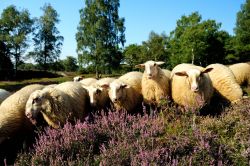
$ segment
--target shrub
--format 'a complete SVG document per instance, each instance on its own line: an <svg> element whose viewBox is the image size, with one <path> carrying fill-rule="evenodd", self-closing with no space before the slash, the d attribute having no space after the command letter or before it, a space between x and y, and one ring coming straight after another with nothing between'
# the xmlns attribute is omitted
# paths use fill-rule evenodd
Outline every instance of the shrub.
<svg viewBox="0 0 250 166"><path fill-rule="evenodd" d="M181 112L178 108L170 106L162 107L160 114L151 110L152 114L136 115L129 115L124 112L110 112L106 114L102 113L94 115L94 122L78 123L74 126L68 123L61 129L55 129L47 128L44 133L41 133L34 146L34 149L27 153L19 154L16 165L56 165L153 165L247 165L250 158L250 100L246 100L244 103L225 109L222 115L215 117L197 115L192 112Z"/></svg>

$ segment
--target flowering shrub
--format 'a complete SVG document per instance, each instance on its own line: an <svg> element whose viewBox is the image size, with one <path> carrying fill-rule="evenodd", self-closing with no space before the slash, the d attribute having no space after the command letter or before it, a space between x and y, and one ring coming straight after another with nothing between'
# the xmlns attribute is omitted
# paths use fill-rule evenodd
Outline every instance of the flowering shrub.
<svg viewBox="0 0 250 166"><path fill-rule="evenodd" d="M174 107L166 107L162 106L160 113L152 111L152 114L136 115L129 115L124 112L110 112L106 115L103 113L94 115L94 121L82 123L78 122L75 126L68 123L61 129L55 129L47 128L44 133L41 133L34 146L34 149L27 153L19 154L16 165L100 165L104 166L109 165L210 165L247 165L250 158L250 100L246 100L245 103L226 109L223 114L218 117L200 116L192 112L183 112Z"/></svg>

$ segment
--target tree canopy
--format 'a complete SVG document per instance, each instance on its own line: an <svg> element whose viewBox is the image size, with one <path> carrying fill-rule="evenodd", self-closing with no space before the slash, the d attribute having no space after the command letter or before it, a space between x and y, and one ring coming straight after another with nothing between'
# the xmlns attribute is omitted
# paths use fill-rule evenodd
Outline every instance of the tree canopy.
<svg viewBox="0 0 250 166"><path fill-rule="evenodd" d="M58 60L59 56L60 56L62 43L64 38L61 36L56 26L59 22L59 16L56 10L49 4L45 4L42 8L43 14L38 20L37 18L36 26L36 30L34 33L33 42L34 40L34 51L30 52L29 56L33 57L36 62L38 62L42 69L47 69L49 63L52 63Z"/></svg>
<svg viewBox="0 0 250 166"><path fill-rule="evenodd" d="M12 5L3 10L3 11L1 15L0 22L0 41L2 41L2 48L4 47L5 51L4 52L5 57L13 58L14 62L15 69L18 69L17 68L20 63L21 62L23 53L25 52L29 45L28 42L28 36L32 31L33 19L30 18L30 13L26 10L18 11L14 5Z"/></svg>
<svg viewBox="0 0 250 166"><path fill-rule="evenodd" d="M250 59L250 19L250 0L246 0L246 3L241 6L241 10L237 13L236 26L234 30L235 32L235 46L236 56L238 56L238 61L249 61Z"/></svg>
<svg viewBox="0 0 250 166"><path fill-rule="evenodd" d="M109 1L105 0L85 0L85 8L80 10L80 21L78 26L76 35L77 47L77 52L80 59L82 63L87 64L91 64L95 66L96 74L97 78L100 70L105 71L106 69L109 74L111 71L111 66L119 66L120 62L122 58L121 55L120 46L123 46L125 41L125 35L124 18L120 18L118 11L120 5L119 0L113 0Z"/></svg>

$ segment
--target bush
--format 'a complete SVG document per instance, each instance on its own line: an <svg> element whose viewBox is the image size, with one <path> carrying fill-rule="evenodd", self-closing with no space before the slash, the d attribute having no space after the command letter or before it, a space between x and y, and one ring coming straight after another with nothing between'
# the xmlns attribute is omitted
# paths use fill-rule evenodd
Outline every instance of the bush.
<svg viewBox="0 0 250 166"><path fill-rule="evenodd" d="M154 112L150 114L138 115L129 115L123 112L110 112L106 115L103 113L94 115L94 122L78 123L74 126L68 123L61 129L55 129L47 128L44 133L41 133L34 146L34 150L27 153L19 154L16 165L113 165L223 165L247 165L250 158L250 132L250 100L247 100L243 103L226 109L223 114L218 117L198 116L194 113L190 112L182 112L178 109L174 107L162 107L161 113Z"/></svg>

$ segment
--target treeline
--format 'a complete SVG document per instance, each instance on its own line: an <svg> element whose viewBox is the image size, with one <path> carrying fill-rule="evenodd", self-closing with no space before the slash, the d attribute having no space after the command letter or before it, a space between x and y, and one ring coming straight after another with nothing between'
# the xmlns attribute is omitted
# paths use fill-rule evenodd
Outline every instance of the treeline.
<svg viewBox="0 0 250 166"><path fill-rule="evenodd" d="M55 9L49 4L45 4L41 9L44 14L38 18L31 18L29 11L25 9L19 11L14 5L10 6L3 10L0 19L0 79L7 78L11 76L15 77L16 69L26 69L72 71L79 71L84 73L95 72L97 77L101 73L105 73L124 72L134 70L135 65L151 59L165 61L167 68L172 69L176 64L183 63L192 63L203 66L213 63L219 63L228 64L245 61L250 61L250 0L246 0L237 14L234 36L221 29L221 24L212 19L203 20L201 15L197 12L182 16L176 23L176 28L168 34L163 33L159 34L153 31L149 35L148 40L138 44L131 44L124 48L126 40L125 35L125 18L120 18L118 12L120 5L119 0L106 1L104 0L97 0L91 1L85 0L85 7L80 12L80 21L77 30L76 37L78 58L70 56L63 60L59 60L63 39L56 26L59 22L59 16ZM34 63L27 63L26 59L33 59Z"/></svg>

